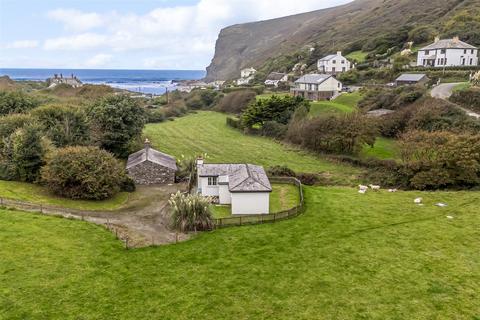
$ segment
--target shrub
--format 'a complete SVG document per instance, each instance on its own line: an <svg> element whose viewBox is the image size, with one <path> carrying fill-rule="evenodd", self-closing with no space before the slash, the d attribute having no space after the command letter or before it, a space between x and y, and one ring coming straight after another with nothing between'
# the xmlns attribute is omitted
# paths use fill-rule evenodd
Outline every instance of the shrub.
<svg viewBox="0 0 480 320"><path fill-rule="evenodd" d="M240 91L235 91L228 94L223 97L219 102L216 108L219 111L227 113L238 114L242 113L248 106L251 102L255 101L256 93L251 90L242 90Z"/></svg>
<svg viewBox="0 0 480 320"><path fill-rule="evenodd" d="M39 106L39 101L31 97L26 94L19 91L0 91L0 116L5 115L17 113L25 113Z"/></svg>
<svg viewBox="0 0 480 320"><path fill-rule="evenodd" d="M278 166L274 166L267 168L266 173L267 171L267 175L271 176L284 177L296 177L296 173L293 170L286 166L282 166L276 165Z"/></svg>
<svg viewBox="0 0 480 320"><path fill-rule="evenodd" d="M473 110L477 112L480 112L480 88L471 88L467 90L465 90L457 91L453 93L450 99L451 101L460 105L466 108Z"/></svg>
<svg viewBox="0 0 480 320"><path fill-rule="evenodd" d="M377 88L368 90L358 105L361 108L367 111L380 109L385 108L383 109L397 110L416 101L426 93L426 89L424 87L416 86L402 86L394 89L386 88Z"/></svg>
<svg viewBox="0 0 480 320"><path fill-rule="evenodd" d="M18 129L21 128L28 123L32 121L32 117L27 114L11 114L0 118L0 149L4 148L3 147L3 140L8 137Z"/></svg>
<svg viewBox="0 0 480 320"><path fill-rule="evenodd" d="M145 122L145 112L143 108L139 106L138 101L127 96L120 96L108 96L96 102L90 107L87 114L89 123L91 127L92 139L98 146L120 157L126 157L130 151L129 146L132 141L137 139L141 136Z"/></svg>
<svg viewBox="0 0 480 320"><path fill-rule="evenodd" d="M123 165L108 152L94 147L68 147L66 148L58 149L49 155L46 164L41 171L41 176L42 180L55 194L73 199L79 199L100 200L110 198L120 191L122 187L127 188L129 183Z"/></svg>
<svg viewBox="0 0 480 320"><path fill-rule="evenodd" d="M210 202L208 198L205 198L200 195L183 194L178 192L172 195L169 201L173 218L173 224L175 228L182 232L189 231L199 231L212 229L213 225L213 221L210 209Z"/></svg>
<svg viewBox="0 0 480 320"><path fill-rule="evenodd" d="M266 122L265 122L262 128L262 135L276 139L280 140L284 138L287 132L288 128L288 126L274 121L268 121Z"/></svg>
<svg viewBox="0 0 480 320"><path fill-rule="evenodd" d="M298 180L300 180L303 185L311 186L315 185L319 182L319 178L316 174L306 173L301 173L296 176Z"/></svg>
<svg viewBox="0 0 480 320"><path fill-rule="evenodd" d="M166 120L165 113L166 112L162 109L158 108L159 109L147 109L146 112L146 122L149 123L160 123Z"/></svg>
<svg viewBox="0 0 480 320"><path fill-rule="evenodd" d="M227 125L233 128L238 129L244 129L243 125L242 124L240 119L233 118L231 117L227 117L226 122Z"/></svg>

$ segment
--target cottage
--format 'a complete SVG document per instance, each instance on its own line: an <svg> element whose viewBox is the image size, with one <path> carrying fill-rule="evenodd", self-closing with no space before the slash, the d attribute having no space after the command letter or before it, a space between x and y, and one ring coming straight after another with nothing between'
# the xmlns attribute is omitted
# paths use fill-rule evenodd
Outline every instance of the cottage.
<svg viewBox="0 0 480 320"><path fill-rule="evenodd" d="M278 87L280 83L286 83L288 80L288 75L284 73L281 73L273 72L269 74L265 82L266 87L267 86L271 86Z"/></svg>
<svg viewBox="0 0 480 320"><path fill-rule="evenodd" d="M409 85L423 85L427 84L430 79L428 78L426 74L402 74L402 75L398 77L395 81L396 86Z"/></svg>
<svg viewBox="0 0 480 320"><path fill-rule="evenodd" d="M331 75L323 74L309 74L303 76L296 81L295 82L295 86L290 90L294 96L300 96L306 99L311 100L326 100L331 99L338 95L342 90L343 86L341 82L336 79Z"/></svg>
<svg viewBox="0 0 480 320"><path fill-rule="evenodd" d="M257 70L253 68L246 68L241 70L241 78L236 81L237 85L246 85L250 83L254 78L254 77L257 72Z"/></svg>
<svg viewBox="0 0 480 320"><path fill-rule="evenodd" d="M437 36L434 43L422 48L418 51L417 66L430 67L440 67L438 68L457 66L478 66L478 48L459 40L459 36L452 39L445 39L441 40Z"/></svg>
<svg viewBox="0 0 480 320"><path fill-rule="evenodd" d="M165 184L170 184L175 182L175 174L177 170L177 167L175 158L151 148L148 138L145 143L145 148L129 156L126 167L129 176L134 180L136 184L142 185Z"/></svg>
<svg viewBox="0 0 480 320"><path fill-rule="evenodd" d="M46 80L47 84L49 88L53 88L58 85L62 84L69 85L75 88L81 87L84 84L74 75L72 73L70 77L63 77L63 74L54 74L54 76Z"/></svg>
<svg viewBox="0 0 480 320"><path fill-rule="evenodd" d="M336 74L346 72L353 68L353 64L348 61L342 54L340 50L335 54L329 55L319 60L318 59L317 67L319 72L325 74Z"/></svg>
<svg viewBox="0 0 480 320"><path fill-rule="evenodd" d="M271 185L263 167L250 164L205 164L203 159L197 159L198 191L202 196L211 197L218 197L219 204L231 204L231 214L236 215L263 214L269 214L270 193L273 191Z"/></svg>

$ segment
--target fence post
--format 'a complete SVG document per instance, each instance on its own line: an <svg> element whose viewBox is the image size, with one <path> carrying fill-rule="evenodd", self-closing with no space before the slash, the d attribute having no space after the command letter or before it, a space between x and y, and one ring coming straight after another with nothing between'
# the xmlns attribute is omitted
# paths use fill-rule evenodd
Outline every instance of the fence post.
<svg viewBox="0 0 480 320"><path fill-rule="evenodd" d="M129 249L128 244L128 237L126 237L125 240L125 249L128 250Z"/></svg>
<svg viewBox="0 0 480 320"><path fill-rule="evenodd" d="M239 219L240 225L241 227L242 224L242 219L241 215Z"/></svg>
<svg viewBox="0 0 480 320"><path fill-rule="evenodd" d="M175 236L175 244L178 244L178 231L176 231Z"/></svg>

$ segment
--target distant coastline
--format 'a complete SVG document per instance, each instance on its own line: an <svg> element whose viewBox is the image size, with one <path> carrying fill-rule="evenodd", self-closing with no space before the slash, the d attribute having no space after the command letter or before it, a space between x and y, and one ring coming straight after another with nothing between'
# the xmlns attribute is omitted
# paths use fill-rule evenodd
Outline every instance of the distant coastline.
<svg viewBox="0 0 480 320"><path fill-rule="evenodd" d="M8 75L11 79L19 81L44 81L56 74L62 74L66 76L73 74L79 78L83 83L94 84L104 84L116 88L124 89L132 91L150 94L163 94L166 90L175 88L176 82L184 80L198 80L205 77L206 72L202 70L126 70L104 69L60 69L0 68L0 75Z"/></svg>

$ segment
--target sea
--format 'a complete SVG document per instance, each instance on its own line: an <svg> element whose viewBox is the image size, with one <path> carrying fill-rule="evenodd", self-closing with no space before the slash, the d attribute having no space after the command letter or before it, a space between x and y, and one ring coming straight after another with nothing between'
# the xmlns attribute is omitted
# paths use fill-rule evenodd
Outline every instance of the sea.
<svg viewBox="0 0 480 320"><path fill-rule="evenodd" d="M104 84L113 87L146 94L160 95L165 93L167 89L174 90L176 86L176 82L184 80L199 80L205 77L206 72L201 70L121 70L99 69L40 69L0 68L0 76L7 75L13 80L26 81L44 81L48 78L53 77L54 74L62 75L69 78L72 74L84 83L93 84Z"/></svg>

